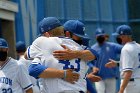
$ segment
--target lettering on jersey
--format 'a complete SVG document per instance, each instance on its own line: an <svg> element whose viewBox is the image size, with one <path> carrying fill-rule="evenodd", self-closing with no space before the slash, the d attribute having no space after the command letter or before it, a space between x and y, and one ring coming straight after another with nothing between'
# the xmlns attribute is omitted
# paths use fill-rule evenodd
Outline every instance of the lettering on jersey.
<svg viewBox="0 0 140 93"><path fill-rule="evenodd" d="M0 77L0 83L4 83L12 86L12 80L6 77Z"/></svg>
<svg viewBox="0 0 140 93"><path fill-rule="evenodd" d="M80 70L80 62L81 60L80 59L76 59L75 61L76 67L73 65L71 65L69 60L59 60L59 63L64 64L63 69L75 69L76 72L79 72Z"/></svg>

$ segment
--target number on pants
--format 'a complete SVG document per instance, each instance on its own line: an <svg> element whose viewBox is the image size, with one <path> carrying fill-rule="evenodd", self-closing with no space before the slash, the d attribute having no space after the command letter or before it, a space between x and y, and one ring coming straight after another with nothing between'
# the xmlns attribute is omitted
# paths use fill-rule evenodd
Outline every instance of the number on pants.
<svg viewBox="0 0 140 93"><path fill-rule="evenodd" d="M74 67L74 66L70 64L69 60L59 60L59 63L64 64L63 69L75 69L76 72L79 72L80 70L80 59L76 59L75 62L75 64L78 66Z"/></svg>

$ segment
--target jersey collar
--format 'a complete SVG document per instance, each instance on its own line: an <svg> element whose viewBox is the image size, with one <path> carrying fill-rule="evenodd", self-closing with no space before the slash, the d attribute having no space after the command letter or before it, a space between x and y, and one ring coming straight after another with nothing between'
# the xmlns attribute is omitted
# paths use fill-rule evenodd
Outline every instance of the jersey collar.
<svg viewBox="0 0 140 93"><path fill-rule="evenodd" d="M0 70L4 68L9 61L10 61L11 57L8 57L7 60L4 65L0 67Z"/></svg>

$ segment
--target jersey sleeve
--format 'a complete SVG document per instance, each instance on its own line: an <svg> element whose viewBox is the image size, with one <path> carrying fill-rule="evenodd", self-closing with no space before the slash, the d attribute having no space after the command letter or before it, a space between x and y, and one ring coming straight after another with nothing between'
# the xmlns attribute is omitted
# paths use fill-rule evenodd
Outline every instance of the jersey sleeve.
<svg viewBox="0 0 140 93"><path fill-rule="evenodd" d="M134 61L133 54L130 54L127 50L123 50L121 54L121 59L122 67L122 71L126 71L129 70L133 71L134 67L133 69L134 63Z"/></svg>
<svg viewBox="0 0 140 93"><path fill-rule="evenodd" d="M87 50L89 50L96 58L97 61L99 58L99 54L98 54L96 50L95 52L95 50L91 48L87 48Z"/></svg>
<svg viewBox="0 0 140 93"><path fill-rule="evenodd" d="M46 69L47 69L47 67L41 64L41 60L39 58L35 58L32 62L32 63L29 67L28 72L29 70L29 75L33 76L34 78L38 79L40 74Z"/></svg>
<svg viewBox="0 0 140 93"><path fill-rule="evenodd" d="M38 57L40 57L44 54L43 53L39 51L42 51L36 47L34 46L36 45L32 45L28 47L27 50L27 58L30 59Z"/></svg>
<svg viewBox="0 0 140 93"><path fill-rule="evenodd" d="M21 86L25 91L32 87L32 85L29 74L28 73L27 69L22 63L20 64L19 65L19 69L17 77L18 81L19 82Z"/></svg>

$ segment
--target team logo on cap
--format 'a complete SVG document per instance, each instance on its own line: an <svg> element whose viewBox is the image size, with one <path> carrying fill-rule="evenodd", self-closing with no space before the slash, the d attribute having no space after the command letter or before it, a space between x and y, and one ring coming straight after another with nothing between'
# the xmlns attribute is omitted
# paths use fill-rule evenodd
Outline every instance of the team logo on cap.
<svg viewBox="0 0 140 93"><path fill-rule="evenodd" d="M120 34L123 34L123 31L121 31Z"/></svg>
<svg viewBox="0 0 140 93"><path fill-rule="evenodd" d="M83 31L85 31L85 27L83 27Z"/></svg>

